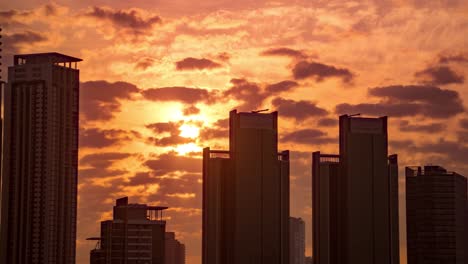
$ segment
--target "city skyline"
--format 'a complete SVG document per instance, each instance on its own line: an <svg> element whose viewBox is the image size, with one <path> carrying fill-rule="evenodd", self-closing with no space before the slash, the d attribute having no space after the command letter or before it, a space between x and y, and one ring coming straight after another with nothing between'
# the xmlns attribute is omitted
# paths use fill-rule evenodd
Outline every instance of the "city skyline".
<svg viewBox="0 0 468 264"><path fill-rule="evenodd" d="M172 218L168 226L186 246L188 264L201 264L201 149L207 145L217 149L227 149L226 113L233 109L248 111L266 109L279 112L279 149L290 149L291 173L291 214L306 221L307 256L311 255L311 204L310 153L318 149L325 153L338 153L338 132L337 117L342 114L361 113L365 116L389 116L389 153L398 153L399 170L401 255L405 256L405 190L404 167L414 165L436 164L468 176L467 156L468 128L466 77L468 73L467 4L462 1L320 1L220 1L204 0L195 5L192 1L110 1L103 0L74 2L59 0L54 2L22 0L2 3L0 19L3 29L3 81L7 78L5 68L13 64L13 55L56 51L83 59L81 64L80 141L78 187L77 264L87 263L91 244L84 239L98 233L100 221L109 218L114 199L127 195L139 203L170 205L166 215Z"/></svg>

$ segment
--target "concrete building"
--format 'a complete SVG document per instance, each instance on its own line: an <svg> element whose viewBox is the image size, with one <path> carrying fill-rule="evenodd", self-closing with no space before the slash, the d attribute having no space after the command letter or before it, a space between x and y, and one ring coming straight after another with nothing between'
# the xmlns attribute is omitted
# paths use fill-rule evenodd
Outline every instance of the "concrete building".
<svg viewBox="0 0 468 264"><path fill-rule="evenodd" d="M278 153L277 142L277 112L267 114L254 112L250 113L239 113L235 110L230 112L230 132L229 151L211 150L205 147L203 155L203 231L202 264L285 264L289 262L289 151Z"/></svg>
<svg viewBox="0 0 468 264"><path fill-rule="evenodd" d="M91 238L88 240L100 240L99 246L90 251L90 264L111 264L115 263L130 264L165 264L165 229L166 223L162 218L162 211L168 207L153 206L149 206L145 204L128 204L128 197L117 199L113 212L113 220L101 221L101 236L98 238Z"/></svg>
<svg viewBox="0 0 468 264"><path fill-rule="evenodd" d="M185 264L185 245L178 241L175 237L175 233L173 232L166 232L165 237L165 264Z"/></svg>
<svg viewBox="0 0 468 264"><path fill-rule="evenodd" d="M4 108L4 131L1 228L0 263L75 263L77 193L78 131L79 71L76 66L80 59L57 53L14 55L14 66L8 68L8 83L5 89Z"/></svg>
<svg viewBox="0 0 468 264"><path fill-rule="evenodd" d="M328 155L317 152L313 153L312 171L313 207L313 254L315 263L324 264L351 264L355 263L366 264L380 263L385 264L394 264L399 263L398 206L398 167L396 154L388 157L387 152L387 118L364 118L345 115L340 117L340 155Z"/></svg>
<svg viewBox="0 0 468 264"><path fill-rule="evenodd" d="M463 176L454 172L450 172L439 166L425 166L423 167L406 167L406 203L407 225L407 248L408 264L437 264L441 263L462 264L468 263L468 234L467 179Z"/></svg>
<svg viewBox="0 0 468 264"><path fill-rule="evenodd" d="M305 222L300 218L290 217L290 245L290 259L289 264L305 264L305 246L306 242L305 237Z"/></svg>

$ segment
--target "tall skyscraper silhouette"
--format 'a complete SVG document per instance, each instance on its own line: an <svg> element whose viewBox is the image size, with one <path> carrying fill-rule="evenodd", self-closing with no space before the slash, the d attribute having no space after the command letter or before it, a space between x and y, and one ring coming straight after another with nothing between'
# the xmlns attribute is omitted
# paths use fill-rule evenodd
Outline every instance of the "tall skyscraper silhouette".
<svg viewBox="0 0 468 264"><path fill-rule="evenodd" d="M330 264L334 263L345 264L372 264L376 263L387 264L399 263L398 208L398 168L396 155L387 156L387 118L365 118L342 115L340 119L340 155L325 155L318 152L313 153L313 250L314 262L321 264Z"/></svg>
<svg viewBox="0 0 468 264"><path fill-rule="evenodd" d="M4 132L1 230L0 263L75 263L77 191L78 118L79 86L79 71L75 66L80 59L57 53L43 53L41 54L14 55L14 65L8 69L8 83L5 90L5 123Z"/></svg>
<svg viewBox="0 0 468 264"><path fill-rule="evenodd" d="M467 179L463 176L454 172L450 172L439 166L426 166L422 167L406 167L406 203L407 225L407 248L408 264L436 264L440 263L463 264L468 263L468 222L467 191Z"/></svg>
<svg viewBox="0 0 468 264"><path fill-rule="evenodd" d="M229 151L218 151L205 148L203 155L203 241L202 260L203 264L287 264L289 260L289 151L278 153L277 142L277 112L267 114L261 113L238 113L234 109L230 114L230 130Z"/></svg>
<svg viewBox="0 0 468 264"><path fill-rule="evenodd" d="M165 264L185 264L185 245L176 239L175 234L174 232L166 232L165 237Z"/></svg>
<svg viewBox="0 0 468 264"><path fill-rule="evenodd" d="M90 238L90 240L100 240L99 247L90 251L90 264L96 264L120 263L125 264L165 264L165 231L166 223L162 218L162 211L168 207L154 206L149 206L145 204L128 204L128 197L124 197L116 200L116 204L113 209L113 220L101 221L101 236L98 238Z"/></svg>
<svg viewBox="0 0 468 264"><path fill-rule="evenodd" d="M306 242L305 237L305 222L300 218L290 217L290 259L289 264L305 264L305 246Z"/></svg>

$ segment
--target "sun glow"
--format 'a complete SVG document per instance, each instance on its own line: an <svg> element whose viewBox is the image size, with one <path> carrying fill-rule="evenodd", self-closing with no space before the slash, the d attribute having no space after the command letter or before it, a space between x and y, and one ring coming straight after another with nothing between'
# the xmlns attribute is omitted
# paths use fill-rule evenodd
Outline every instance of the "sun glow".
<svg viewBox="0 0 468 264"><path fill-rule="evenodd" d="M175 149L176 152L180 155L184 155L188 153L195 152L201 152L202 150L202 148L193 143L189 143L189 144L178 145Z"/></svg>
<svg viewBox="0 0 468 264"><path fill-rule="evenodd" d="M181 131L180 135L181 137L190 138L194 138L198 137L200 129L197 126L188 124L183 124L185 125L180 126L179 130Z"/></svg>

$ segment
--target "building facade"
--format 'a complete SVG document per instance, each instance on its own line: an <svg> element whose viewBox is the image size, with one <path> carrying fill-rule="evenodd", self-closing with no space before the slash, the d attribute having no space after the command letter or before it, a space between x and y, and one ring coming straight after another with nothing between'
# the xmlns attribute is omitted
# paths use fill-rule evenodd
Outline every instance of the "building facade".
<svg viewBox="0 0 468 264"><path fill-rule="evenodd" d="M235 110L230 112L230 130L229 151L218 151L205 148L203 155L203 231L202 264L284 264L289 262L289 151L278 153L277 112L267 114L259 113L239 113Z"/></svg>
<svg viewBox="0 0 468 264"><path fill-rule="evenodd" d="M14 55L14 66L8 68L8 81L4 94L4 136L2 177L2 199L0 263L75 263L77 192L78 133L79 73L76 64L80 59L57 53Z"/></svg>
<svg viewBox="0 0 468 264"><path fill-rule="evenodd" d="M422 167L406 167L406 197L407 231L407 248L408 264L430 264L443 263L464 264L468 263L468 244L467 179L463 176L454 172L450 172L439 166L426 166Z"/></svg>
<svg viewBox="0 0 468 264"><path fill-rule="evenodd" d="M100 241L99 247L90 251L90 264L112 264L116 263L123 264L165 264L165 229L166 223L162 218L162 211L168 207L153 206L149 206L145 204L128 204L128 197L117 199L113 212L113 220L101 221L101 237L91 239Z"/></svg>
<svg viewBox="0 0 468 264"><path fill-rule="evenodd" d="M306 242L305 237L305 222L300 218L290 217L290 250L289 255L290 253L290 259L289 264L305 264L305 246Z"/></svg>
<svg viewBox="0 0 468 264"><path fill-rule="evenodd" d="M329 155L318 152L313 153L312 171L313 209L313 254L315 263L324 264L350 264L355 263L370 264L374 263L391 264L399 263L398 197L398 167L396 154L388 157L387 152L387 118L364 118L345 115L340 117L340 155Z"/></svg>
<svg viewBox="0 0 468 264"><path fill-rule="evenodd" d="M165 237L165 264L185 264L185 245L183 244L175 238L175 233L173 232L166 232Z"/></svg>

